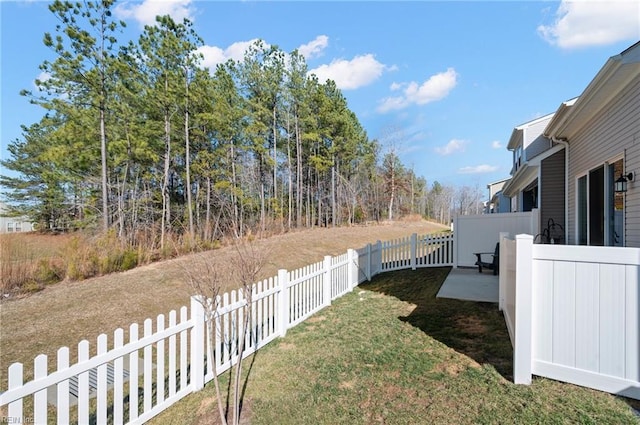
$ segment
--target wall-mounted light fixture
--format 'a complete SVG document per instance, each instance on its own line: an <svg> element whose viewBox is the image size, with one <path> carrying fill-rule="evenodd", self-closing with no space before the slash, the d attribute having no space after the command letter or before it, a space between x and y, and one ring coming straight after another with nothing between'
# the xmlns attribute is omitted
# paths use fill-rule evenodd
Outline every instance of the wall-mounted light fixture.
<svg viewBox="0 0 640 425"><path fill-rule="evenodd" d="M633 180L634 175L631 172L626 175L622 175L615 181L614 185L614 189L616 193L625 193L627 190L627 182Z"/></svg>

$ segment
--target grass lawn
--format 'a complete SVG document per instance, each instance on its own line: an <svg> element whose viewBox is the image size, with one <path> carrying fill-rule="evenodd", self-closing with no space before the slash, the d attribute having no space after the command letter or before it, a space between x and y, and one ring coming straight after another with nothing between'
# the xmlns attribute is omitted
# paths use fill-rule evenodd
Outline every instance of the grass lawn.
<svg viewBox="0 0 640 425"><path fill-rule="evenodd" d="M250 372L245 383L242 422L254 424L369 424L373 423L410 424L548 424L640 424L626 400L609 394L537 377L531 386L514 385L511 381L512 351L502 315L494 304L434 298L449 270L445 268L386 273L357 288L268 346L246 360L245 369ZM155 424L218 424L212 383L202 391L182 400L154 420Z"/></svg>

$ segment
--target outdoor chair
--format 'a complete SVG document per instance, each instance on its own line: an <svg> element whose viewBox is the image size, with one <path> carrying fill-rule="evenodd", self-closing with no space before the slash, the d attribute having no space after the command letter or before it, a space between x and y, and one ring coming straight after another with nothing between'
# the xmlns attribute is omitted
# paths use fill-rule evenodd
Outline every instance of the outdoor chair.
<svg viewBox="0 0 640 425"><path fill-rule="evenodd" d="M479 269L479 273L482 273L483 269L484 268L492 270L494 275L498 275L499 265L499 243L496 243L495 249L493 253L487 252L478 253L474 253L477 258L475 265L477 265ZM483 257L484 255L486 260L489 255L492 257L491 261L483 261Z"/></svg>

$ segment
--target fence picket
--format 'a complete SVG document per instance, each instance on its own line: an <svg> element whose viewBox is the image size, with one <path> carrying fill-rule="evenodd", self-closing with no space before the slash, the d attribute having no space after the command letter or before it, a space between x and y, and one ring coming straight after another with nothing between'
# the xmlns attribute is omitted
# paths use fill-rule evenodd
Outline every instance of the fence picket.
<svg viewBox="0 0 640 425"><path fill-rule="evenodd" d="M124 420L124 411L123 407L124 401L124 361L123 357L119 357L114 360L114 371L113 392L114 396L113 417L114 425L121 425ZM124 332L122 328L118 328L114 333L114 349L122 347L124 343Z"/></svg>
<svg viewBox="0 0 640 425"><path fill-rule="evenodd" d="M97 423L106 423L107 417L107 364L103 364L97 367L97 385L96 389L97 401ZM108 350L107 345L107 334L100 334L97 339L97 353L98 355L107 353Z"/></svg>
<svg viewBox="0 0 640 425"><path fill-rule="evenodd" d="M78 375L78 423L89 423L89 370L86 370ZM86 340L82 340L78 345L78 363L80 364L85 361L89 360L89 342Z"/></svg>
<svg viewBox="0 0 640 425"><path fill-rule="evenodd" d="M186 389L187 385L188 351L187 345L188 339L188 332L189 331L185 330L180 333L180 390L182 391ZM180 311L180 324L188 322L188 314L186 306L183 306Z"/></svg>
<svg viewBox="0 0 640 425"><path fill-rule="evenodd" d="M152 407L153 383L153 362L152 364L153 356L153 346L150 344L143 349L143 412L150 411ZM143 337L148 337L152 335L152 322L149 318L144 321L143 328Z"/></svg>
<svg viewBox="0 0 640 425"><path fill-rule="evenodd" d="M172 334L169 338L169 366L168 370L169 375L168 380L168 393L170 398L174 396L176 392L176 375L177 371L176 348L176 335ZM169 314L169 328L173 328L176 324L176 310L171 310Z"/></svg>
<svg viewBox="0 0 640 425"><path fill-rule="evenodd" d="M57 383L57 422L62 424L69 423L69 380L67 379ZM66 370L69 366L69 347L61 347L57 352L57 371L61 371Z"/></svg>
<svg viewBox="0 0 640 425"><path fill-rule="evenodd" d="M139 417L139 374L138 367L139 355L137 350L129 354L129 377L130 375L129 384L129 420L133 421ZM130 325L129 338L130 343L134 343L138 341L139 329L138 324L136 323Z"/></svg>
<svg viewBox="0 0 640 425"><path fill-rule="evenodd" d="M35 424L43 423L47 423L47 391L46 387L41 390L36 392L34 395L34 414L33 418ZM43 379L47 377L47 355L41 354L34 359L34 379Z"/></svg>
<svg viewBox="0 0 640 425"><path fill-rule="evenodd" d="M22 387L23 383L23 367L22 363L13 363L8 370L8 389L10 390ZM8 417L13 419L14 418L23 418L23 400L24 399L20 398L13 402L9 403L8 410Z"/></svg>
<svg viewBox="0 0 640 425"><path fill-rule="evenodd" d="M156 405L161 404L165 398L165 342L164 339L157 342L156 349ZM157 332L162 332L165 328L165 316L161 314L157 316Z"/></svg>

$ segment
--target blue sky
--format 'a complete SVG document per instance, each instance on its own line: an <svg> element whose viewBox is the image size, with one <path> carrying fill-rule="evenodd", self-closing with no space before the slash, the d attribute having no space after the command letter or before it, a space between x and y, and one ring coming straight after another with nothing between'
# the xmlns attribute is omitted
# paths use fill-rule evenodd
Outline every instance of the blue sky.
<svg viewBox="0 0 640 425"><path fill-rule="evenodd" d="M310 70L321 78L335 79L369 136L381 140L392 140L404 163L432 184L436 180L443 184L478 186L485 191L486 184L509 176L512 155L505 147L515 126L555 111L561 102L580 95L609 57L617 54L640 39L640 2L628 0L563 2L547 1L505 1L305 2L236 2L148 0L119 2L115 13L128 24L121 40L136 40L144 24L152 24L155 14L171 14L175 19L190 18L206 45L202 50L209 67L229 58L240 59L249 42L259 38L288 52L298 48L305 56ZM44 32L54 32L55 20L44 1L0 1L1 35L1 158L6 158L6 145L20 136L20 125L37 122L44 112L19 95L20 89L34 89L33 81L40 76L38 65L53 55L42 43Z"/></svg>

